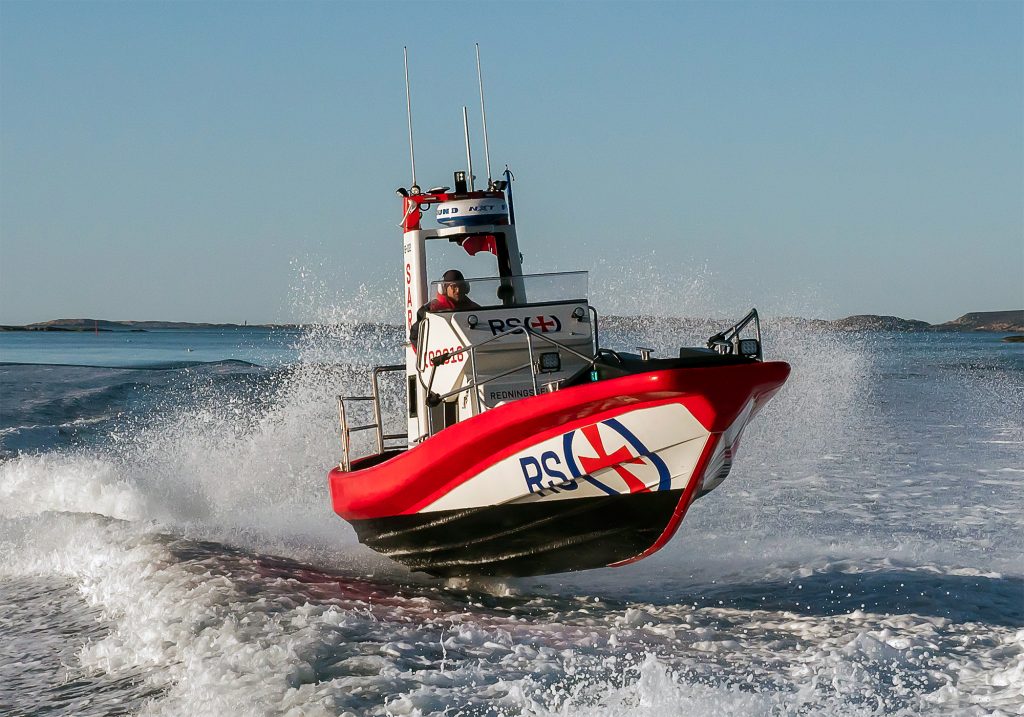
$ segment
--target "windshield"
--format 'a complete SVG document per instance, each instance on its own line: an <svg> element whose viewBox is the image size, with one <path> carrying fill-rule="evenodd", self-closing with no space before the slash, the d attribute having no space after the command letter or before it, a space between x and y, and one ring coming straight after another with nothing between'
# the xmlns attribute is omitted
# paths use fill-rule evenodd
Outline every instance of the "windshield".
<svg viewBox="0 0 1024 717"><path fill-rule="evenodd" d="M516 306L532 304L577 301L586 302L588 294L588 272L580 271L516 276L503 278L495 277L468 279L460 282L463 296L479 307ZM431 284L434 294L444 294L445 282L436 281Z"/></svg>

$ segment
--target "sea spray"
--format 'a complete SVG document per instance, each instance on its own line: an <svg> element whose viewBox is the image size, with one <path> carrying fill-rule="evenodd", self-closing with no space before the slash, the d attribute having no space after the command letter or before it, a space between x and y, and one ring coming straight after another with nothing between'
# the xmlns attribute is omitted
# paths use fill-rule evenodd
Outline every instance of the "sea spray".
<svg viewBox="0 0 1024 717"><path fill-rule="evenodd" d="M13 457L1 464L0 576L17 600L44 583L55 600L36 599L13 648L53 666L69 641L78 644L62 674L81 693L44 680L15 692L0 683L0 703L61 714L105 714L115 709L154 715L265 712L275 714L600 714L984 714L1020 712L1024 692L1019 450L1012 412L1023 384L1016 364L992 359L976 336L951 339L949 354L902 335L848 335L785 322L765 311L766 353L794 364L792 379L745 434L733 473L717 491L695 504L675 541L647 561L622 569L522 580L488 592L414 578L360 549L347 525L331 513L323 474L340 456L334 394L366 395L370 366L400 361L404 327L357 320L329 301L316 325L293 338L296 361L284 367L198 366L168 371L142 410L119 418L109 440ZM605 341L612 346L652 345L662 357L723 327L730 317L716 311L712 320L608 319ZM402 386L388 391L384 411L402 411ZM679 316L702 316L681 305Z"/></svg>

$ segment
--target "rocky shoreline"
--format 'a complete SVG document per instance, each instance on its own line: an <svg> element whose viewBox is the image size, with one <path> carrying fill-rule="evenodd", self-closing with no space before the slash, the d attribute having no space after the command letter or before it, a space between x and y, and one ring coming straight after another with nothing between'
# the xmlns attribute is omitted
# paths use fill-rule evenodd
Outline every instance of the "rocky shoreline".
<svg viewBox="0 0 1024 717"><path fill-rule="evenodd" d="M903 319L899 317L871 315L857 315L826 323L836 329L847 331L899 331L910 332L933 331L976 332L1024 332L1024 310L1013 311L979 312L967 313L954 320L938 324L930 324L923 321Z"/></svg>
<svg viewBox="0 0 1024 717"><path fill-rule="evenodd" d="M967 313L954 320L938 324L933 324L923 321L892 316L872 315L855 315L834 321L822 320L809 320L811 324L842 331L860 332L883 331L908 332L990 332L1013 333L1024 332L1024 310L980 312ZM791 319L795 321L807 321L803 319Z"/></svg>
<svg viewBox="0 0 1024 717"><path fill-rule="evenodd" d="M851 332L930 332L934 331L1024 333L1024 310L991 312L973 312L965 314L954 320L938 324L893 316L875 315L855 315L836 320L785 318L779 322L807 324L812 327ZM304 328L302 324L249 324L146 321L115 321L95 319L58 319L20 326L0 325L0 331L107 332L131 332L180 329L184 330L207 329L232 330L250 328L296 330Z"/></svg>

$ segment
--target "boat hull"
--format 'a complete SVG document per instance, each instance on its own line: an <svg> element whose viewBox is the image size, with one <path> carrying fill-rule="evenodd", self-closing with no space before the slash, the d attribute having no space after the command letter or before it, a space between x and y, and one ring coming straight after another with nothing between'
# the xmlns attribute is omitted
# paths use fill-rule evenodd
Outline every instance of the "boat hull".
<svg viewBox="0 0 1024 717"><path fill-rule="evenodd" d="M362 543L412 569L443 577L474 575L498 577L541 575L602 567L627 560L643 552L655 542L671 518L682 496L682 489L563 501L494 506L351 521Z"/></svg>
<svg viewBox="0 0 1024 717"><path fill-rule="evenodd" d="M644 558L661 548L676 531L690 503L725 479L745 426L787 379L788 364L752 362L733 365L655 370L585 384L509 403L447 428L413 449L355 462L349 473L336 469L328 476L335 511L353 525L362 543L414 569L441 576L524 576L619 565Z"/></svg>

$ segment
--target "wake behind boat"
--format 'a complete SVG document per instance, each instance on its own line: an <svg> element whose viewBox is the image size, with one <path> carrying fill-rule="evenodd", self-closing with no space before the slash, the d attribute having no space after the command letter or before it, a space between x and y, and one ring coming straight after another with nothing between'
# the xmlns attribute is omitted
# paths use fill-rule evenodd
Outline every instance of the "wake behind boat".
<svg viewBox="0 0 1024 717"><path fill-rule="evenodd" d="M353 525L362 543L413 569L440 576L525 576L629 564L653 554L671 539L693 501L717 487L728 475L745 426L786 381L790 368L785 362L764 362L757 310L708 340L706 347L681 348L676 357L653 357L649 349L628 353L601 346L598 311L589 303L587 272L524 274L516 231L510 171L495 180L491 175L481 77L481 102L487 162L487 189L475 190L466 109L464 113L468 170L454 172L454 186L421 190L416 183L410 102L411 187L401 189L407 342L405 364L373 369L371 396L339 397L343 458L328 477L334 510ZM407 433L385 434L379 391L381 374L405 372ZM351 433L374 430L376 451L354 460L351 454ZM374 418L358 426L349 417L355 404L370 405ZM449 268L439 282L429 282L430 267L457 266L480 278L466 278L462 270ZM423 226L432 211L436 226Z"/></svg>

